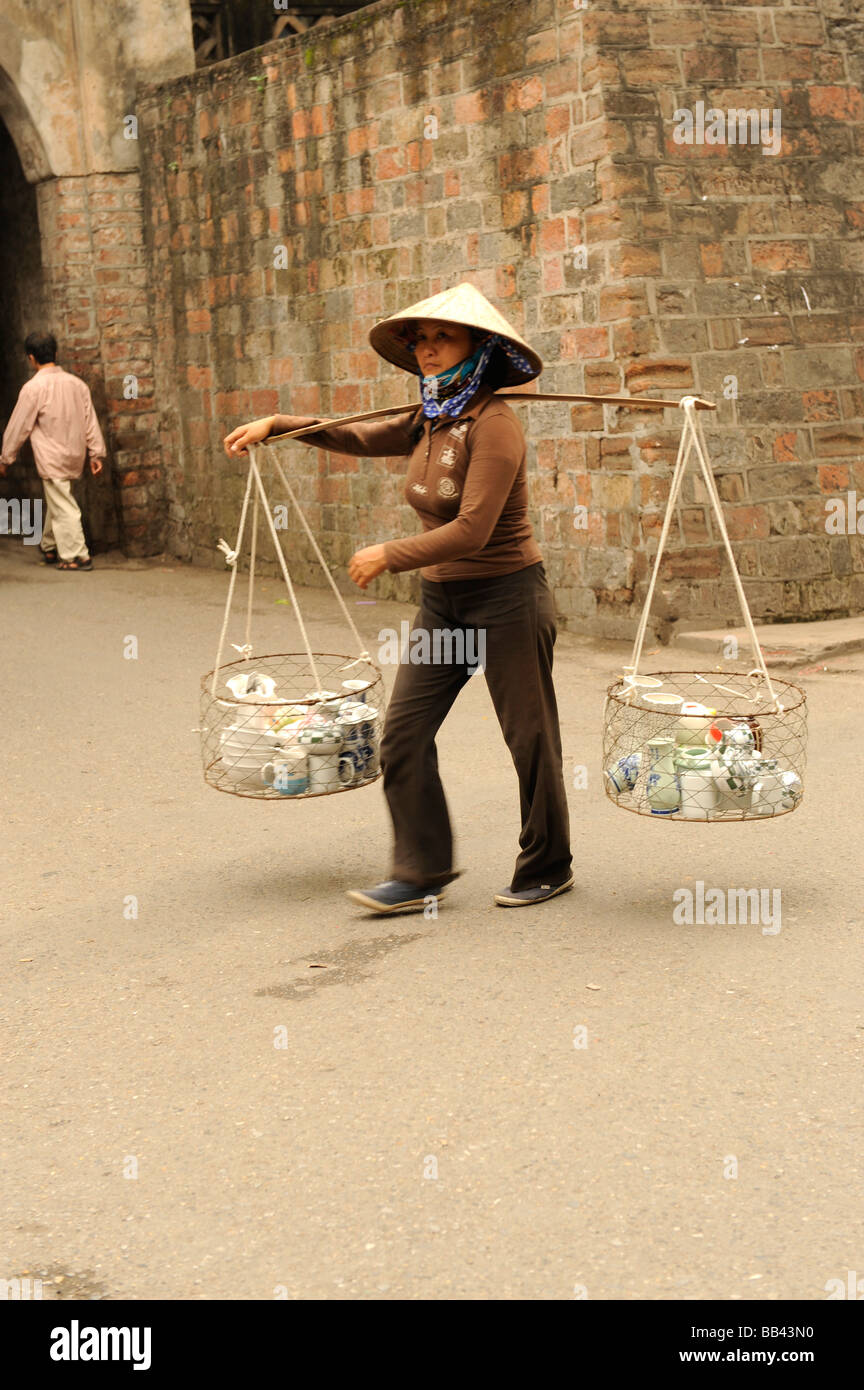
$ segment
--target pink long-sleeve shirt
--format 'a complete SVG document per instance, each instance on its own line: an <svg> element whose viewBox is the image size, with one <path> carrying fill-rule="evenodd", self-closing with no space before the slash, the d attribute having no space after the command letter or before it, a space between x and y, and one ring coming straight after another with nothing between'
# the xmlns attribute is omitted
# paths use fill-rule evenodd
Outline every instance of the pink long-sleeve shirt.
<svg viewBox="0 0 864 1390"><path fill-rule="evenodd" d="M3 436L0 464L13 463L25 440L30 437L38 474L44 478L59 480L81 477L88 450L92 458L105 458L105 445L88 387L84 381L54 364L39 369L23 386Z"/></svg>

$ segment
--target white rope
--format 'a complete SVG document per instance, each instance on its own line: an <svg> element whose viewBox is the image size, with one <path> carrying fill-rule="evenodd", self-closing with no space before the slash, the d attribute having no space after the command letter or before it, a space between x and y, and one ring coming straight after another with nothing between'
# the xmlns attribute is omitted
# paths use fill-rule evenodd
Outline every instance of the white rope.
<svg viewBox="0 0 864 1390"><path fill-rule="evenodd" d="M357 661L370 660L370 656L356 627L313 533L297 500L279 461L275 459L275 467L283 485L295 509L316 556L334 593L359 650Z"/></svg>
<svg viewBox="0 0 864 1390"><path fill-rule="evenodd" d="M659 573L661 561L671 525L671 520L693 443L686 420L681 437L668 500L653 570L645 602L638 626L630 665L633 679L637 677L649 615Z"/></svg>
<svg viewBox="0 0 864 1390"><path fill-rule="evenodd" d="M256 490L253 496L253 510L250 557L249 582L247 601L247 613L245 639L243 651L245 659L250 659L252 651L251 640L251 623L257 543L259 498Z"/></svg>
<svg viewBox="0 0 864 1390"><path fill-rule="evenodd" d="M252 473L250 467L242 507L237 539L233 551L229 549L226 542L220 538L217 548L222 550L231 569L228 593L222 627L219 639L211 689L211 696L216 699L216 685L220 669L222 653L229 620L230 609L237 573L237 557L239 553L245 525L252 480Z"/></svg>
<svg viewBox="0 0 864 1390"><path fill-rule="evenodd" d="M693 429L697 453L704 480L713 504L719 528L730 564L734 583L754 654L770 695L778 712L782 712L783 707L773 688L755 628L728 534L718 489L708 458L707 448L699 419L696 415L693 397L685 397L682 404Z"/></svg>
<svg viewBox="0 0 864 1390"><path fill-rule="evenodd" d="M285 559L283 551L276 532L267 497L255 459L255 451L253 446L249 445L250 465L250 476L254 474L257 488L260 495L264 510L294 611L305 647L314 679L315 689L318 690L322 688L319 674Z"/></svg>
<svg viewBox="0 0 864 1390"><path fill-rule="evenodd" d="M684 410L685 417L660 539L650 582L637 630L630 666L630 699L637 693L635 682L638 674L646 630L663 554L670 530L672 514L676 508L685 469L694 445L709 498L714 511L729 561L737 594L754 653L759 665L758 674L764 679L777 711L782 712L783 706L774 690L756 633L726 527L722 504L708 457L708 453L700 421L696 414L697 398L685 395L679 403Z"/></svg>

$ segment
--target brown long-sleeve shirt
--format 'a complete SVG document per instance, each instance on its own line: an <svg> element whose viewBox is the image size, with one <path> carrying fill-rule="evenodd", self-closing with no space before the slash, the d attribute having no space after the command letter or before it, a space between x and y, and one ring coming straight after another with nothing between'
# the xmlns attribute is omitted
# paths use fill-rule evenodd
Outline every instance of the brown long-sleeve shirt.
<svg viewBox="0 0 864 1390"><path fill-rule="evenodd" d="M503 575L518 571L543 559L529 520L524 433L505 397L496 397L488 388L482 388L458 417L431 422L425 418L423 435L413 448L409 437L419 414L328 428L306 438L304 442L339 453L363 456L409 456L404 495L417 512L424 530L420 536L384 543L388 571L399 572L420 568L424 578L439 582ZM317 422L316 417L281 417L280 428L298 429Z"/></svg>
<svg viewBox="0 0 864 1390"><path fill-rule="evenodd" d="M37 470L41 477L58 480L80 478L88 449L92 458L104 459L106 450L87 384L80 378L62 369L56 363L41 368L23 385L3 436L0 463L12 464L25 440L30 437Z"/></svg>

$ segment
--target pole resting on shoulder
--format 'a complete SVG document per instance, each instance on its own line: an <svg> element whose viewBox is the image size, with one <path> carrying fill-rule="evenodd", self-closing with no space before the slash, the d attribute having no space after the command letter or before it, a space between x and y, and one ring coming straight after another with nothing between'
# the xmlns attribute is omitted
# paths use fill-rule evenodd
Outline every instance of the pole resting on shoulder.
<svg viewBox="0 0 864 1390"><path fill-rule="evenodd" d="M662 409L683 407L685 401L693 403L696 409L717 410L716 404L697 396L687 396L680 400L674 400L640 397L554 393L495 393L497 398L509 402L546 402L555 401L572 403L581 402L604 404L636 409ZM341 418L325 420L268 438L261 442L265 445L288 439L300 438L329 428L342 426L404 413L415 412L421 408L420 403L415 402Z"/></svg>

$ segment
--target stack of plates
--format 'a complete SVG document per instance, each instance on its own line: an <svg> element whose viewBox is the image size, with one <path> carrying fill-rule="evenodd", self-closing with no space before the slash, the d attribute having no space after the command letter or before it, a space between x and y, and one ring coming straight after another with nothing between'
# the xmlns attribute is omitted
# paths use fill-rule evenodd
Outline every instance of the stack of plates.
<svg viewBox="0 0 864 1390"><path fill-rule="evenodd" d="M240 781L255 777L281 746L279 735L269 730L264 731L242 726L231 725L220 736L222 754L219 770L234 780Z"/></svg>

